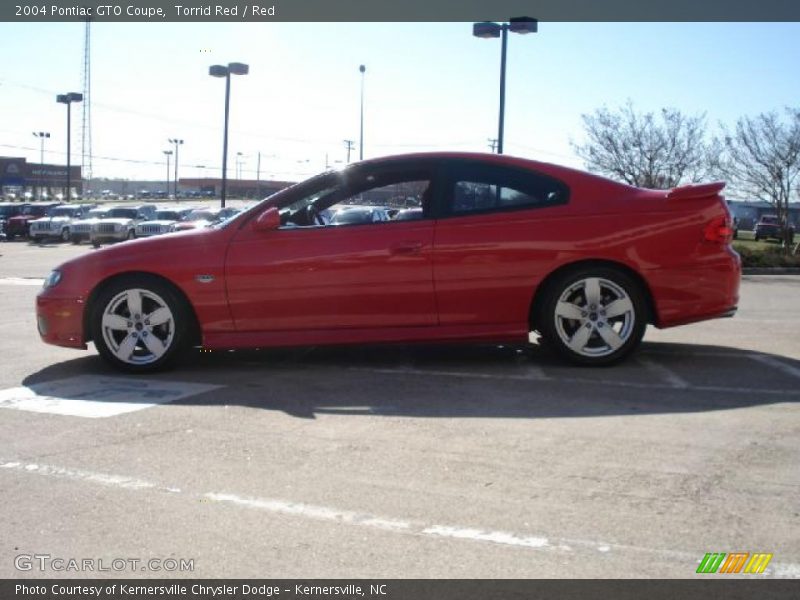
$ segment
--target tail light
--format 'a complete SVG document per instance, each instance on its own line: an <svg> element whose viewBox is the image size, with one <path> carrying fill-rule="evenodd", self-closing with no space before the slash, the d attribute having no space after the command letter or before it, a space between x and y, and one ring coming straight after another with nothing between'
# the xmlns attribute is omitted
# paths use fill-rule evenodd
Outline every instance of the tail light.
<svg viewBox="0 0 800 600"><path fill-rule="evenodd" d="M713 219L706 227L704 233L705 240L713 243L726 244L731 242L734 232L730 216L726 215L721 215Z"/></svg>

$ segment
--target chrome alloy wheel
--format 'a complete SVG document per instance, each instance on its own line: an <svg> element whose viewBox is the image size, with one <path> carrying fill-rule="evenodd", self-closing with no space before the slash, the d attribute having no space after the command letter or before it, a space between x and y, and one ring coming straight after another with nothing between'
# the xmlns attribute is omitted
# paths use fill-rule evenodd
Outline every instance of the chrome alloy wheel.
<svg viewBox="0 0 800 600"><path fill-rule="evenodd" d="M156 361L164 355L172 344L175 336L175 319L168 305L161 296L149 290L138 288L123 291L112 298L103 310L101 325L102 336L109 350L122 362L133 365L145 365Z"/></svg>
<svg viewBox="0 0 800 600"><path fill-rule="evenodd" d="M597 277L588 277L576 281L564 290L555 305L555 329L562 342L573 352L581 356L597 358L607 356L615 352L629 340L635 328L636 314L632 300L623 288L608 279Z"/></svg>

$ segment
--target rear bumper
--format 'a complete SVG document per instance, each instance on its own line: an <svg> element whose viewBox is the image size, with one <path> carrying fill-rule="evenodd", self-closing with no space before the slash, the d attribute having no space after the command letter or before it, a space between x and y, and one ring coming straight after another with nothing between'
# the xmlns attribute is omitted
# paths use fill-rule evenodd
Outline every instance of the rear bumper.
<svg viewBox="0 0 800 600"><path fill-rule="evenodd" d="M664 328L717 318L733 316L737 310L739 299L739 288L741 276L741 259L733 250L723 256L699 265L680 269L674 268L650 272L647 277L651 287L656 311L655 323L657 327Z"/></svg>
<svg viewBox="0 0 800 600"><path fill-rule="evenodd" d="M46 343L54 345L72 348L87 349L83 329L83 317L85 306L83 299L77 298L49 297L47 289L38 295L36 301L37 325L41 339Z"/></svg>

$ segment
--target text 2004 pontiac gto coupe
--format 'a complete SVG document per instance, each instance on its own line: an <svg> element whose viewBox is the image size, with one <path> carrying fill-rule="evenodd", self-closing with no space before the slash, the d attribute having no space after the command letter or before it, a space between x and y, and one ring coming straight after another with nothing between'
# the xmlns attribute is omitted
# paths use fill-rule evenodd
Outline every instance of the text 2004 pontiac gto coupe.
<svg viewBox="0 0 800 600"><path fill-rule="evenodd" d="M568 168L498 155L438 153L389 157L357 163L341 171L326 173L281 191L252 208L211 228L125 243L70 260L50 273L37 300L38 328L44 342L83 349L91 339L102 356L117 367L134 373L165 367L188 346L199 345L209 349L386 342L525 342L538 331L547 346L576 364L609 365L630 353L641 341L647 322L663 328L735 313L742 263L731 247L731 218L720 192L724 183L683 186L667 191L639 189ZM330 215L353 206L421 207L414 218L338 224Z"/></svg>

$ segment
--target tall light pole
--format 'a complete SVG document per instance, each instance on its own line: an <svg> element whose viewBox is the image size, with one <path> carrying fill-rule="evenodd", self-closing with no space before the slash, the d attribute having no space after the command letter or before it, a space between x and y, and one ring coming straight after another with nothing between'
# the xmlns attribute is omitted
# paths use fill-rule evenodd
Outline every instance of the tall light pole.
<svg viewBox="0 0 800 600"><path fill-rule="evenodd" d="M360 105L360 130L359 153L359 160L363 160L364 130L364 84L366 67L363 64L358 67L361 74L361 82Z"/></svg>
<svg viewBox="0 0 800 600"><path fill-rule="evenodd" d="M241 180L242 176L241 163L243 162L242 157L244 156L242 152L237 152L236 155L236 178Z"/></svg>
<svg viewBox="0 0 800 600"><path fill-rule="evenodd" d="M505 105L506 58L507 52L507 35L508 31L521 34L533 33L537 32L538 20L527 17L510 18L509 23L480 22L473 24L473 35L482 38L494 38L501 37L501 62L500 85L499 118L497 144L497 154L503 154L504 128Z"/></svg>
<svg viewBox="0 0 800 600"><path fill-rule="evenodd" d="M39 189L39 197L41 200L41 189L42 187L41 182L43 169L44 159L44 144L45 140L50 138L50 132L33 132L33 135L40 140L40 167L39 186L37 186Z"/></svg>
<svg viewBox="0 0 800 600"><path fill-rule="evenodd" d="M82 94L76 93L65 94L57 95L57 102L62 103L67 105L67 165L65 199L68 203L71 199L71 103L76 102L81 102L83 98Z"/></svg>
<svg viewBox="0 0 800 600"><path fill-rule="evenodd" d="M220 65L214 65L209 68L209 74L214 77L224 77L226 81L224 124L223 155L222 172L221 197L221 207L225 208L227 175L227 159L228 137L229 108L230 90L230 78L231 74L240 75L246 75L249 71L249 65L241 63L230 63L226 66Z"/></svg>
<svg viewBox="0 0 800 600"><path fill-rule="evenodd" d="M178 195L178 168L179 146L184 143L184 139L174 139L170 138L168 141L175 146L175 153L174 176L174 196L177 201Z"/></svg>
<svg viewBox="0 0 800 600"><path fill-rule="evenodd" d="M167 170L166 173L166 193L169 197L169 189L170 185L169 181L170 171L170 156L174 153L170 150L164 150L163 153L166 157Z"/></svg>

